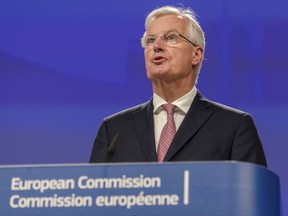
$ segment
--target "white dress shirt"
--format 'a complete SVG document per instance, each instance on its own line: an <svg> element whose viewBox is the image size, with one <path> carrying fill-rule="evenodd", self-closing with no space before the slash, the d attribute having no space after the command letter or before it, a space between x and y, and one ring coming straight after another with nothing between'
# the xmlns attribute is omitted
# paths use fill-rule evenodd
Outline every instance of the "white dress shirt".
<svg viewBox="0 0 288 216"><path fill-rule="evenodd" d="M153 99L153 103L154 109L153 113L154 125L154 130L155 138L156 150L157 150L162 129L164 126L167 120L167 115L166 111L162 108L162 105L167 103L166 101L156 94L154 92ZM196 87L194 86L191 91L190 91L186 94L180 98L172 102L172 104L176 105L175 111L174 114L174 119L176 127L176 131L177 131L186 115L196 95L197 91Z"/></svg>

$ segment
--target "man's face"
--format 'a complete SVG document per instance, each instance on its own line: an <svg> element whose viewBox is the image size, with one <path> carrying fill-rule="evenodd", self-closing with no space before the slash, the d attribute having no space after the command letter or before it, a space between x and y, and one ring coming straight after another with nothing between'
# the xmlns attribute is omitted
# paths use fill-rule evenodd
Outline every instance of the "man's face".
<svg viewBox="0 0 288 216"><path fill-rule="evenodd" d="M163 40L159 35L165 35L170 31L178 33L188 37L187 32L187 22L182 18L175 15L167 15L160 17L153 21L147 30L147 35L153 35L155 39L153 43L149 46L145 48L145 60L147 75L148 79L155 81L160 80L164 80L167 82L172 82L176 81L180 79L195 79L194 70L193 72L192 65L196 63L194 57L196 48L187 41L183 39L176 43L172 45L165 44Z"/></svg>

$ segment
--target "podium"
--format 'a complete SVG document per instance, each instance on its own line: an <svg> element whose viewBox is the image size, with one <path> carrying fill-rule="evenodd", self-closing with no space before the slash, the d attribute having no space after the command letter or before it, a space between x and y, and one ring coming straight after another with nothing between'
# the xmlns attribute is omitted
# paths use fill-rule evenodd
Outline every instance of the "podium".
<svg viewBox="0 0 288 216"><path fill-rule="evenodd" d="M248 163L238 162L182 162L180 163L165 163L103 164L94 165L90 164L60 165L2 166L0 170L0 216L65 216L113 216L125 215L136 216L160 216L165 215L192 216L280 216L280 192L279 179L276 174L266 168Z"/></svg>

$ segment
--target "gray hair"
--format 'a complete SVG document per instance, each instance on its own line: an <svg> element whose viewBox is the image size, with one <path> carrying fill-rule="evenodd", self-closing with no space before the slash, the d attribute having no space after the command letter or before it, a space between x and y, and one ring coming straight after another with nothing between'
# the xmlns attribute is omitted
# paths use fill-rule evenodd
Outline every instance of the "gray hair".
<svg viewBox="0 0 288 216"><path fill-rule="evenodd" d="M188 25L187 32L189 40L190 40L196 45L202 48L203 50L203 56L204 58L205 44L205 35L200 25L197 20L196 16L193 10L189 8L177 7L168 6L164 6L154 10L150 13L148 15L146 18L145 23L145 31L141 39L141 43L142 47L145 47L144 43L145 41L145 37L147 33L147 30L153 21L162 16L167 15L176 15L181 17L185 20L187 21ZM200 71L201 65L202 65L203 57L202 60L199 65L198 64L196 68L197 74L197 78Z"/></svg>

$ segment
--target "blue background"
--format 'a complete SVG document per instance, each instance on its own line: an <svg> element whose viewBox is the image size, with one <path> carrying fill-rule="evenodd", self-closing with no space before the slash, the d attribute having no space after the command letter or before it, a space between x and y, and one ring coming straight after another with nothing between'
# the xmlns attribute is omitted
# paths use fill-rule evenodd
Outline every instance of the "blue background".
<svg viewBox="0 0 288 216"><path fill-rule="evenodd" d="M95 136L101 121L104 117L120 110L149 100L152 94L151 83L146 79L143 51L140 45L140 39L144 31L145 15L157 6L170 5L178 5L179 1L148 1L116 0L92 1L64 0L60 1L50 0L0 0L0 7L0 164L84 163L88 161ZM288 110L287 76L288 60L287 56L288 44L288 1L284 0L267 1L261 0L181 0L184 6L193 8L198 15L199 21L206 34L207 45L205 59L200 75L197 87L207 98L247 111L253 115L261 137L268 162L269 168L279 175L281 181L284 215L288 215L288 174L287 170Z"/></svg>

